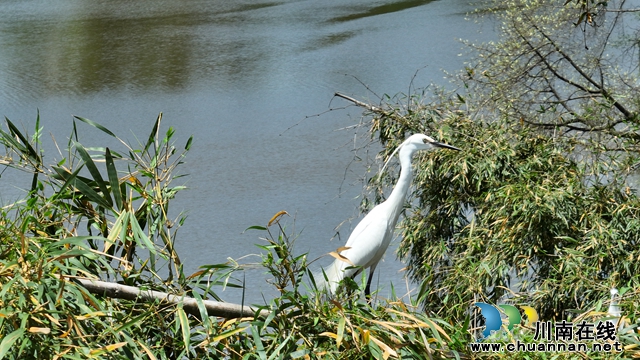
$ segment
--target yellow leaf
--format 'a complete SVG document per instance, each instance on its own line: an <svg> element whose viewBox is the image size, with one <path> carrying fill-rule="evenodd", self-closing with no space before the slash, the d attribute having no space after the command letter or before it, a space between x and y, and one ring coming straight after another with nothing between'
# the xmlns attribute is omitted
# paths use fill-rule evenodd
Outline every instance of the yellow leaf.
<svg viewBox="0 0 640 360"><path fill-rule="evenodd" d="M150 360L157 360L157 358L155 356L145 344L141 342L138 342L138 345L142 347L145 352L146 352L149 357Z"/></svg>
<svg viewBox="0 0 640 360"><path fill-rule="evenodd" d="M239 318L233 319L226 321L222 324L220 325L224 328L228 327L236 323L239 323L247 321L252 321L253 319L253 317L247 317L243 318Z"/></svg>
<svg viewBox="0 0 640 360"><path fill-rule="evenodd" d="M32 333L43 334L50 334L51 330L50 328L46 327L47 328L39 327L31 327L27 330Z"/></svg>
<svg viewBox="0 0 640 360"><path fill-rule="evenodd" d="M330 337L337 340L338 336L337 334L330 332L325 332L318 334L321 336L325 336Z"/></svg>
<svg viewBox="0 0 640 360"><path fill-rule="evenodd" d="M446 339L450 341L451 340L447 333L438 325L432 321L428 320L427 320L429 323L424 322L418 319L412 315L405 313L392 309L386 309L386 311L398 314L399 315L414 321L418 327L429 327L436 330L438 332L443 335Z"/></svg>
<svg viewBox="0 0 640 360"><path fill-rule="evenodd" d="M85 320L94 317L98 317L107 315L105 313L100 311L96 311L85 315L76 316L76 319L79 320Z"/></svg>
<svg viewBox="0 0 640 360"><path fill-rule="evenodd" d="M395 327L413 327L410 325L392 322L385 322L374 320L369 320L372 322L382 326L395 333L398 337L402 338L404 334Z"/></svg>
<svg viewBox="0 0 640 360"><path fill-rule="evenodd" d="M427 320L430 327L433 329L435 328L437 331L438 332L449 341L451 341L450 337L448 335L443 328L442 328L434 322L433 321Z"/></svg>
<svg viewBox="0 0 640 360"><path fill-rule="evenodd" d="M268 226L270 226L275 222L282 216L286 214L287 215L289 215L286 211L282 210L284 211L280 211L273 216L268 223Z"/></svg>
<svg viewBox="0 0 640 360"><path fill-rule="evenodd" d="M126 342L121 342L119 343L113 344L105 346L105 349L108 351L112 351L119 348L124 346L125 344L126 346Z"/></svg>
<svg viewBox="0 0 640 360"><path fill-rule="evenodd" d="M385 360L391 355L395 357L399 357L398 356L397 352L387 345L381 341L370 335L370 339L375 343L384 351L383 356Z"/></svg>
<svg viewBox="0 0 640 360"><path fill-rule="evenodd" d="M46 314L42 314L46 317L52 322L56 325L59 326L61 326L60 322L55 318L50 315L45 313Z"/></svg>
<svg viewBox="0 0 640 360"><path fill-rule="evenodd" d="M221 340L231 336L235 334L243 331L247 329L249 327L245 327L243 328L237 328L226 332L221 334L221 335L214 337L212 341L215 342L217 342Z"/></svg>
<svg viewBox="0 0 640 360"><path fill-rule="evenodd" d="M356 329L359 331L355 331L352 333L353 337L353 341L357 348L359 348L359 341L360 335L362 332L362 328L358 326L356 326Z"/></svg>
<svg viewBox="0 0 640 360"><path fill-rule="evenodd" d="M113 344L105 346L101 348L92 350L90 351L90 355L101 355L107 352L109 352L117 349L126 345L126 342L121 342L119 343Z"/></svg>
<svg viewBox="0 0 640 360"><path fill-rule="evenodd" d="M365 328L362 332L363 344L368 344L370 340L370 331L366 329Z"/></svg>
<svg viewBox="0 0 640 360"><path fill-rule="evenodd" d="M339 260L346 262L352 266L355 266L348 258L334 251L335 252L330 252L329 255Z"/></svg>

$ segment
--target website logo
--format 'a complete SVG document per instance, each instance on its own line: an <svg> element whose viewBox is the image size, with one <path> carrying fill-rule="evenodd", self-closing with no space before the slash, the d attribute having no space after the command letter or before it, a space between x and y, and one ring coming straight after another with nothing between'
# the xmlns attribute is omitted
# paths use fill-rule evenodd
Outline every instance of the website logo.
<svg viewBox="0 0 640 360"><path fill-rule="evenodd" d="M481 314L485 320L485 329L482 334L484 340L494 332L500 331L503 325L501 311L506 315L508 322L507 327L508 331L512 331L515 325L521 324L522 318L520 312L514 305L505 305L505 304L496 306L481 302L476 302L474 305L480 308ZM539 317L535 309L528 306L521 306L526 316L528 321L526 325L529 326L538 321Z"/></svg>
<svg viewBox="0 0 640 360"><path fill-rule="evenodd" d="M584 320L576 323L564 321L554 323L547 321L539 321L539 317L535 309L529 306L520 306L527 318L526 327L535 331L532 342L524 342L517 336L514 341L505 343L497 342L483 342L490 336L494 334L499 335L504 330L503 325L506 325L506 330L511 333L514 327L522 322L522 317L517 307L510 305L494 305L480 302L473 303L478 307L485 322L485 328L478 342L468 344L473 352L520 352L524 351L535 352L622 352L622 346L617 337L617 324L610 320L602 320L595 323L589 323ZM507 321L503 324L503 313Z"/></svg>

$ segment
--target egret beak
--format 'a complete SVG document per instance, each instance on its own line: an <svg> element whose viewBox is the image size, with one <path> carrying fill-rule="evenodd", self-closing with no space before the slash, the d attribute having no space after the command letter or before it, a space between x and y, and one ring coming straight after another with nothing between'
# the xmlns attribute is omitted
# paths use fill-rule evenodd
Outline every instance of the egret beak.
<svg viewBox="0 0 640 360"><path fill-rule="evenodd" d="M460 151L462 150L458 148L450 145L438 142L432 142L431 144L437 147L439 147L453 150Z"/></svg>

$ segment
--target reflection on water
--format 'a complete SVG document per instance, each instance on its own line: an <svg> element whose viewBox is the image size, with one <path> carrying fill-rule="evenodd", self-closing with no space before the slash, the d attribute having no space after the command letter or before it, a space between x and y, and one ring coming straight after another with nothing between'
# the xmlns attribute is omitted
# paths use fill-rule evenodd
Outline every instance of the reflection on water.
<svg viewBox="0 0 640 360"><path fill-rule="evenodd" d="M235 35L240 25L248 18L239 14L279 4L275 3L240 5L234 8L216 7L212 10L209 2L201 2L202 8L193 3L188 7L165 6L169 1L147 2L153 6L134 8L121 2L124 9L115 4L81 2L72 11L45 13L39 17L29 16L6 23L3 29L3 61L11 86L17 88L31 87L35 78L42 86L38 91L54 94L61 92L83 94L105 90L140 89L160 89L174 91L185 88L192 79L213 68L214 72L234 74L253 67L252 62L260 61L261 55L254 46L257 40ZM214 49L208 56L202 56L198 49L206 43L209 50Z"/></svg>
<svg viewBox="0 0 640 360"><path fill-rule="evenodd" d="M340 16L330 19L331 22L341 22L359 19L379 15L400 11L427 4L435 0L406 0L402 1L393 2L371 7L359 6L361 7L350 7L352 10L350 14Z"/></svg>
<svg viewBox="0 0 640 360"><path fill-rule="evenodd" d="M478 39L477 25L464 20L463 14L470 9L467 0L429 1L377 1L299 0L295 1L161 0L61 0L53 2L30 0L0 0L0 90L0 114L31 130L39 108L46 134L51 131L62 144L70 132L71 113L98 121L130 141L146 136L158 113L164 112L165 126L175 126L177 136L194 135L194 144L182 171L190 174L186 184L191 189L177 197L171 208L188 210L189 216L178 237L177 245L189 273L202 264L218 263L259 251L254 246L261 234L240 232L252 225L263 225L280 209L295 215L295 228L303 231L297 242L298 252L310 252L311 259L343 245L350 232L349 224L340 229L340 238L330 242L336 226L356 214L364 167L358 162L346 169L355 157L367 155L353 152L353 131L334 131L357 123L362 109L355 108L309 117L345 103L331 99L336 90L373 102L379 101L360 81L379 94L406 91L417 69L425 68L415 77L413 86L425 86L431 81L442 82L442 69L453 71L462 66L461 47L456 38ZM377 271L383 288L392 280L398 289L403 288L401 269L390 250ZM265 274L259 273L251 278L246 295L250 302L261 303ZM6 171L0 179L0 201L15 199L15 187ZM85 145L102 146L103 139L80 127ZM233 301L239 293L224 297Z"/></svg>
<svg viewBox="0 0 640 360"><path fill-rule="evenodd" d="M16 89L33 88L37 93L48 94L70 93L74 94L129 89L179 91L205 76L223 84L249 77L258 80L269 68L271 62L280 60L283 55L303 51L316 50L341 43L361 33L367 27L336 27L329 24L343 22L398 12L427 4L433 0L406 0L374 5L365 1L336 6L322 5L307 1L267 2L192 1L188 2L158 1L130 2L122 1L68 1L49 9L35 1L0 3L0 10L12 20L0 23L2 52L1 56L5 87Z"/></svg>

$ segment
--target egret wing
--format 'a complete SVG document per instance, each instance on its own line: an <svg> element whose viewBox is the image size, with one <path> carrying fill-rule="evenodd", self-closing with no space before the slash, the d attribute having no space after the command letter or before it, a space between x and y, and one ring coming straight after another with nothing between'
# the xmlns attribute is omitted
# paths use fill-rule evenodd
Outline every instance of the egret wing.
<svg viewBox="0 0 640 360"><path fill-rule="evenodd" d="M352 232L345 246L351 248L340 253L346 257L356 266L369 267L379 260L378 253L380 252L384 253L389 243L385 241L389 230L388 217L386 213L386 207L379 205L364 217ZM385 247L384 251L381 247Z"/></svg>

